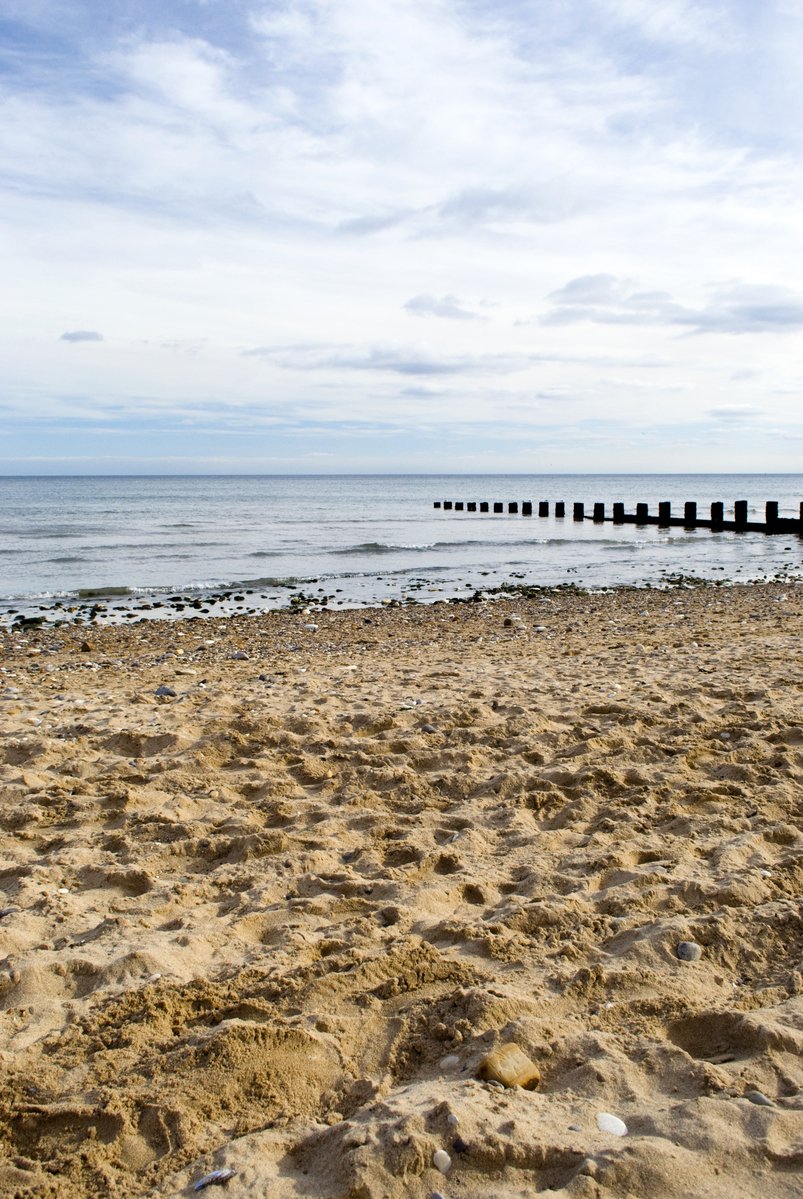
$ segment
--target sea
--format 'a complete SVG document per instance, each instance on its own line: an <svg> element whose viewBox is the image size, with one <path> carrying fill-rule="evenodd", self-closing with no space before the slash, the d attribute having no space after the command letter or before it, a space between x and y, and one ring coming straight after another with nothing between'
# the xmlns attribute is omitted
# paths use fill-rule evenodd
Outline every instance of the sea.
<svg viewBox="0 0 803 1199"><path fill-rule="evenodd" d="M573 586L585 589L685 585L706 579L723 583L753 580L803 580L803 537L573 521L571 505L623 502L628 513L643 501L656 513L659 501L670 501L677 516L687 500L695 500L705 516L712 501L724 501L727 517L735 500L748 500L750 520L763 520L765 501L778 500L781 516L799 517L803 475L578 474L574 475L517 475L0 477L0 624L37 614L67 619L86 612L103 621L214 615L287 607L301 598L333 607L375 606L386 602L430 602L517 587ZM509 502L549 501L549 517L507 515ZM490 502L491 514L434 508L445 500ZM566 503L566 518L555 518L554 503ZM504 502L505 515L493 515L493 502Z"/></svg>

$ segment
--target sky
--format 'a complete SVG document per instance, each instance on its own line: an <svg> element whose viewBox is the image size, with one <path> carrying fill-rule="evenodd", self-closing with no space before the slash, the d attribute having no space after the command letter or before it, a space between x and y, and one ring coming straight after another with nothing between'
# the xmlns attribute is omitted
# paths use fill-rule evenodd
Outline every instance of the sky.
<svg viewBox="0 0 803 1199"><path fill-rule="evenodd" d="M793 0L250 0L0 0L0 474L702 471L803 471L803 72L803 6Z"/></svg>

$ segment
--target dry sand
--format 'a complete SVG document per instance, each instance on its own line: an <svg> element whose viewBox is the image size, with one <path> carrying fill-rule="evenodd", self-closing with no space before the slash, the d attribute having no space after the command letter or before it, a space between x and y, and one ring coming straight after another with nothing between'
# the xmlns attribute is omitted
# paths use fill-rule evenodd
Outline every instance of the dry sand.
<svg viewBox="0 0 803 1199"><path fill-rule="evenodd" d="M2 635L0 787L0 1193L4 1196L185 1196L208 1170L229 1166L237 1174L209 1196L503 1199L549 1191L563 1197L800 1197L803 1162L803 835L803 717L801 711L803 587L773 585L588 596L563 593L485 603L82 630ZM538 1090L505 1089L476 1077L484 1053L513 1040L540 1066ZM597 1129L601 1111L626 1121L624 1138ZM678 961L675 947L685 939L702 947L699 961ZM452 1156L448 1176L431 1165L439 1148Z"/></svg>

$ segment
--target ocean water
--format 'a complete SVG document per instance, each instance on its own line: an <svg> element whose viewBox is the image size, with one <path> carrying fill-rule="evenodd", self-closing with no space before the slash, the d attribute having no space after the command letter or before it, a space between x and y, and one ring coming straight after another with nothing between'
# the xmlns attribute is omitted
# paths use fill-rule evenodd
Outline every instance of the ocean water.
<svg viewBox="0 0 803 1199"><path fill-rule="evenodd" d="M763 519L765 500L778 500L782 515L797 516L803 493L803 475L516 475L508 476L235 476L0 478L0 615L104 596L113 613L161 596L209 597L224 591L250 592L245 601L227 599L228 608L286 606L293 591L330 599L330 605L376 604L387 598L433 600L512 583L552 586L569 583L592 588L622 585L659 585L679 575L720 581L803 576L803 538L788 534L778 536L573 522L571 504L622 501L631 512L637 502L671 501L678 516L685 500L697 500L703 516L712 500L724 500L727 515L735 499L748 499L751 519ZM565 519L461 513L433 509L434 500L505 501L565 500L568 515Z"/></svg>

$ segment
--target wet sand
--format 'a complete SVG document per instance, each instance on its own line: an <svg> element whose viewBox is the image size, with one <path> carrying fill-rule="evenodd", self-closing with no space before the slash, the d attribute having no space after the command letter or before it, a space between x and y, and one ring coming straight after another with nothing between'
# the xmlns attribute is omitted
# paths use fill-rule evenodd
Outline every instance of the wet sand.
<svg viewBox="0 0 803 1199"><path fill-rule="evenodd" d="M803 649L803 586L777 585L585 594L557 593L484 602L350 612L272 613L252 618L0 632L0 1194L19 1197L182 1196L215 1167L236 1172L210 1196L345 1199L510 1199L544 1191L574 1197L761 1199L799 1196L803 1166ZM505 1088L477 1077L484 1055L514 1041L541 1070L537 1089ZM628 1135L599 1131L600 1112L623 1119ZM677 958L681 941L700 947L697 961ZM445 1176L431 1164L440 1148L452 1159Z"/></svg>

